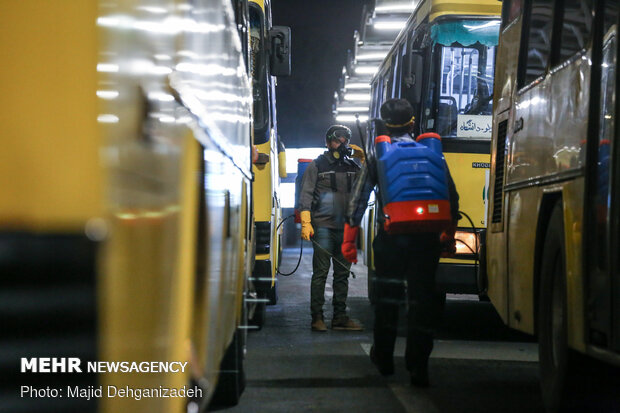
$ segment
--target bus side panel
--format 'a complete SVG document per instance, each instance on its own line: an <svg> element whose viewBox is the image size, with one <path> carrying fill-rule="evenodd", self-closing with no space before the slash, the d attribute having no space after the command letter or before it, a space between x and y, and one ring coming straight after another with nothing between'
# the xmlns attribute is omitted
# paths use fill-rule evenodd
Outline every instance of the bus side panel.
<svg viewBox="0 0 620 413"><path fill-rule="evenodd" d="M508 305L508 270L506 226L509 208L509 198L504 192L504 178L505 160L504 153L498 155L497 150L498 146L502 148L512 134L514 121L514 110L511 106L512 98L516 92L517 68L522 22L520 17L505 28L500 37L497 52L494 85L494 96L493 139L491 151L491 168L489 201L488 206L487 257L488 295L505 324L510 324ZM507 122L507 136L502 136L502 144L498 145L498 135L499 125L503 122ZM495 193L500 193L497 198L503 205L494 205ZM493 223L493 214L495 210L499 215ZM496 181L498 173L501 177ZM501 164L497 163L499 157Z"/></svg>
<svg viewBox="0 0 620 413"><path fill-rule="evenodd" d="M97 129L96 67L97 63L97 33L94 24L97 13L97 3L67 0L50 2L25 0L18 3L0 2L0 89L2 93L0 116L2 147L0 159L0 223L4 229L83 233L84 225L91 217L103 215L103 179L99 162L99 133Z"/></svg>
<svg viewBox="0 0 620 413"><path fill-rule="evenodd" d="M496 59L494 91L494 114L500 114L509 109L511 104L511 100L516 92L517 84L517 65L519 53L519 49L521 34L522 20L519 16L519 18L506 27L500 36Z"/></svg>
<svg viewBox="0 0 620 413"><path fill-rule="evenodd" d="M235 332L240 308L236 307L239 302L237 295L240 275L238 266L240 253L238 238L241 234L240 220L243 180L242 175L227 158L212 147L206 149L208 161L205 188L207 203L210 207L206 215L208 232L208 259L204 265L207 269L206 278L207 283L206 290L206 325L195 327L200 328L208 327L205 347L197 349L208 354L205 377L213 384L219 370L219 363Z"/></svg>
<svg viewBox="0 0 620 413"><path fill-rule="evenodd" d="M533 275L536 270L534 262L536 239L536 225L531 217L539 217L542 190L539 177L544 176L551 180L565 180L578 173L584 162L584 151L581 143L587 135L587 116L589 81L589 67L586 59L578 58L568 65L553 72L540 82L524 92L518 97L515 108L515 119L522 119L520 130L514 132L509 139L506 175L506 183L521 188L510 194L511 212L509 226L510 236L508 241L510 306L511 321L510 325L528 332L534 332L534 309L537 298ZM543 191L557 191L557 188L546 186ZM576 271L581 273L581 268L571 269L567 266L567 272ZM530 211L538 211L533 216Z"/></svg>
<svg viewBox="0 0 620 413"><path fill-rule="evenodd" d="M508 325L521 331L533 334L535 326L534 299L534 262L536 239L536 217L538 217L539 203L542 196L540 187L531 187L522 190L510 192L507 196L511 211L507 217L508 243Z"/></svg>

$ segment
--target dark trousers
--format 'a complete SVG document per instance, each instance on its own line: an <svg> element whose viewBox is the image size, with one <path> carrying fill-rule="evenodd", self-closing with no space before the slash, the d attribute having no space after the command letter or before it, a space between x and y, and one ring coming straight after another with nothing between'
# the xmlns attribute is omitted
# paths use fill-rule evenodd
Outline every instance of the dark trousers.
<svg viewBox="0 0 620 413"><path fill-rule="evenodd" d="M406 364L408 369L425 366L432 350L434 331L441 320L445 303L445 294L436 291L435 276L441 250L438 233L405 234L391 235L380 229L373 243L375 258L377 302L375 308L374 339L375 353L378 358L385 360L392 360L397 332L399 304L404 297L405 289L403 281L407 282L408 321L406 353Z"/></svg>
<svg viewBox="0 0 620 413"><path fill-rule="evenodd" d="M325 286L330 267L333 261L333 318L341 317L346 315L346 301L348 293L348 283L349 271L351 264L346 261L342 255L341 250L341 246L343 239L343 229L335 229L323 227L315 227L315 233L313 239L313 246L314 250L313 257L313 271L311 283L311 313L313 317L323 316L323 307L325 300ZM320 247L314 244L315 241Z"/></svg>

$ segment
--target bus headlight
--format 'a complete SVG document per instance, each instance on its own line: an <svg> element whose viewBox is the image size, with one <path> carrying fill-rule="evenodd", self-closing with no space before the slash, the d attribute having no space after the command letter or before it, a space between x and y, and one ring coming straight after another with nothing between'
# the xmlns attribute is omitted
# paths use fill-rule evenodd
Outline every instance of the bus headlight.
<svg viewBox="0 0 620 413"><path fill-rule="evenodd" d="M475 232L462 230L458 230L455 232L456 248L456 255L465 256L471 256L478 255L480 247L480 232Z"/></svg>

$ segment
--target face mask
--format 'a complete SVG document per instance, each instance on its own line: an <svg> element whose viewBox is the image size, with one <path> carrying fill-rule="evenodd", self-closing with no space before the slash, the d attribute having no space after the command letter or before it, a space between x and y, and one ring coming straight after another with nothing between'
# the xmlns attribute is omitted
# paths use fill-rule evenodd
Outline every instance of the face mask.
<svg viewBox="0 0 620 413"><path fill-rule="evenodd" d="M333 155L335 159L343 159L351 155L351 148L346 146L345 144L341 144L337 149L333 150L332 151L332 155Z"/></svg>

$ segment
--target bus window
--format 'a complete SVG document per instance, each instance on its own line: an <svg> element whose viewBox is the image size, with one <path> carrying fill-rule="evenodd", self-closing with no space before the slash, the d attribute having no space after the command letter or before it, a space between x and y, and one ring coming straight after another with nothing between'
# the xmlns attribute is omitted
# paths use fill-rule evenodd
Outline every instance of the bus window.
<svg viewBox="0 0 620 413"><path fill-rule="evenodd" d="M427 119L426 128L433 129L443 137L466 137L491 138L491 124L493 89L493 79L496 49L500 21L465 21L442 23L431 27L431 36L434 43L433 58L435 68L431 72L435 78L431 80L430 100L431 110L425 110L425 114L437 114L431 119Z"/></svg>
<svg viewBox="0 0 620 413"><path fill-rule="evenodd" d="M254 3L250 4L250 40L251 44L252 64L251 70L253 79L253 112L254 128L255 132L254 137L254 144L264 144L269 138L269 106L265 44L265 33L263 15L259 6Z"/></svg>
<svg viewBox="0 0 620 413"><path fill-rule="evenodd" d="M521 59L519 70L518 86L522 87L530 83L545 73L549 59L551 48L551 40L553 17L553 4L552 0L533 0L529 22L524 22L524 27L529 27L529 33L525 32L526 37L522 40Z"/></svg>
<svg viewBox="0 0 620 413"><path fill-rule="evenodd" d="M564 3L564 9L560 48L560 53L561 61L563 61L586 47L589 41L592 23L592 0L566 0Z"/></svg>

